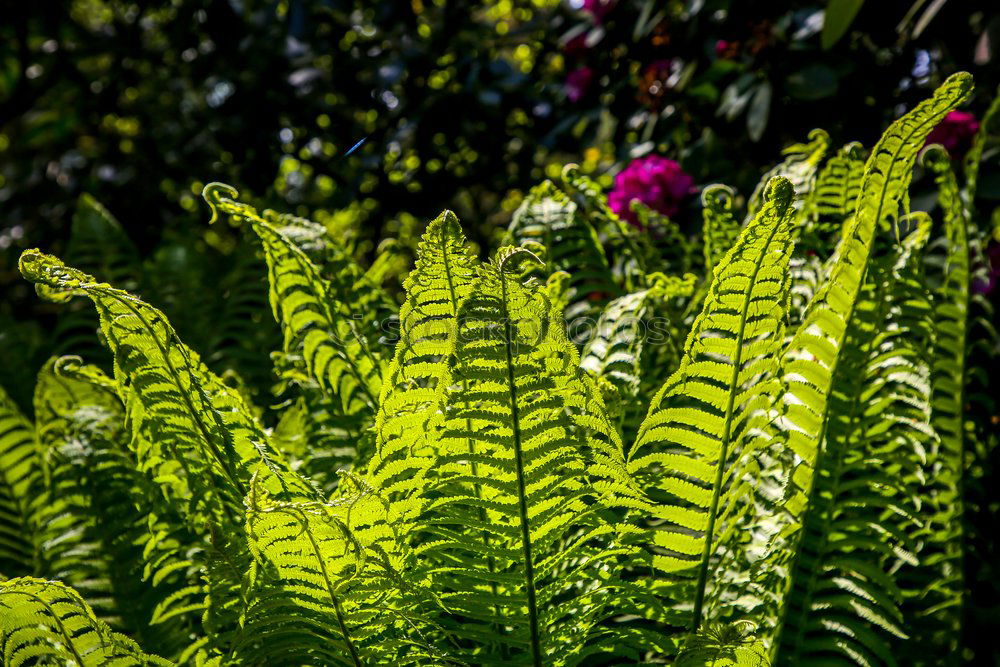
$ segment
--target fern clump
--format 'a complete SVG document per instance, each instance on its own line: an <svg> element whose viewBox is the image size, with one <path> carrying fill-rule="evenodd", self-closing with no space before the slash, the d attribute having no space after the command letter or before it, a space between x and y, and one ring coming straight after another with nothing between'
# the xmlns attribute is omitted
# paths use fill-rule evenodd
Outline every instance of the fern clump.
<svg viewBox="0 0 1000 667"><path fill-rule="evenodd" d="M233 313L266 299L277 328L272 355L275 399L264 405L239 372L249 364L236 327L222 324L203 357L183 340L165 313L136 294L126 267L79 249L78 267L35 249L21 255L20 270L43 298L74 305L58 330L66 343L39 373L32 420L0 392L0 648L5 664L528 664L939 664L953 659L963 603L963 480L972 429L967 403L977 304L970 288L984 236L971 206L979 157L966 162L964 183L938 147L923 148L928 133L972 88L961 73L891 126L869 153L852 143L829 156L829 136L820 130L792 148L746 200L722 184L703 190L703 237L692 240L674 221L636 204L640 227L628 225L609 208L598 185L574 167L533 189L513 216L504 245L480 261L450 210L430 222L416 246L416 262L396 291L385 286L406 256L392 242L367 266L322 225L242 203L232 187L213 182L203 192L213 216L242 226L266 288L241 290ZM920 156L938 191L940 214L909 210L909 183ZM80 296L94 305L102 348L80 344ZM101 205L84 199L78 224L118 229Z"/></svg>

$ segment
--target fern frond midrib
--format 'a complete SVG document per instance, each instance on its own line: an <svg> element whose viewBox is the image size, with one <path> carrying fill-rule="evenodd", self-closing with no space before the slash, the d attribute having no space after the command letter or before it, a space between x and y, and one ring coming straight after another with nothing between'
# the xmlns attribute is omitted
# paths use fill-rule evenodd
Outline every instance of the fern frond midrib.
<svg viewBox="0 0 1000 667"><path fill-rule="evenodd" d="M452 308L452 318L457 318L457 312L459 300L452 273L451 260L448 250L448 236L442 232L441 237L441 253L450 296L450 304ZM496 558L491 554L487 559L487 566L491 575L496 574ZM478 465L474 458L470 462L471 473L474 479L479 480ZM498 594L498 585L495 577L491 577L490 586L494 599ZM481 501L482 493L480 484L477 482L472 485L476 499ZM485 525L487 518L485 509L479 506L477 512L481 521ZM467 379L462 377L462 396L468 396L469 392ZM467 442L470 455L475 456L476 451L474 442L470 437ZM484 530L481 535L484 544L489 550L490 542L488 533ZM508 652L506 643L501 642L501 652L504 659L508 659ZM495 604L494 610L498 618L502 618L502 609L499 604ZM503 635L503 628L495 624L494 629L498 635ZM466 418L467 431L472 432L471 419Z"/></svg>
<svg viewBox="0 0 1000 667"><path fill-rule="evenodd" d="M320 568L328 594L334 606L336 618L341 632L356 667L362 667L362 662L346 625L343 608L340 600L334 589L323 554L307 521L300 517L296 517L303 527L303 533L307 535L315 558Z"/></svg>
<svg viewBox="0 0 1000 667"><path fill-rule="evenodd" d="M310 281L314 284L323 284L323 279L316 267L301 250L283 234L262 218L249 211L244 211L240 214L246 216L257 234L261 235L259 230L263 229L274 237L295 259L300 269L309 276ZM373 396L370 390L368 381L358 367L352 355L346 354L342 357L370 406L378 406L377 397ZM375 359L364 338L357 330L355 324L351 318L345 317L346 322L355 340L361 348L364 354L370 358ZM333 322L337 321L326 298L322 298L318 301L328 322ZM373 363L373 370L381 378L382 369L378 363ZM276 285L276 280L271 282Z"/></svg>
<svg viewBox="0 0 1000 667"><path fill-rule="evenodd" d="M246 489L233 470L233 446L231 433L221 424L217 424L218 430L222 433L228 456L224 458L210 434L210 430L202 420L201 413L191 402L190 392L180 391L188 412L201 433L203 439L209 446L230 481L239 493L245 495ZM115 291L102 289L100 284L92 285L91 290L107 298L111 298L125 307L140 321L155 344L176 386L183 387L178 373L162 340L155 333L154 328L141 311L130 300L123 297ZM190 363L184 348L175 332L164 318L164 324L168 331L168 335L177 343L176 349ZM210 403L201 386L193 385L206 405ZM222 504L230 519L235 519L227 503Z"/></svg>
<svg viewBox="0 0 1000 667"><path fill-rule="evenodd" d="M891 159L888 172L883 175L884 180L880 190L876 214L872 222L873 230L873 238L879 231L879 226L883 218L886 203L885 200L898 169L905 167L897 158L913 137L930 124L930 119L916 124L906 132L896 148L890 153ZM849 310L847 314L843 338L839 342L839 348L842 348L849 327L854 318L856 302L868 271L871 253L874 243L864 244L864 268L851 294ZM813 473L810 480L807 495L810 505L813 500L813 493L816 487L816 474L823 466L826 453L824 447L817 447L816 457L812 466ZM774 644L775 651L780 651L784 643L784 634L787 627L785 617L789 611L789 605L785 602L777 639ZM820 444L824 443L830 415L830 402L828 397L824 402L822 424L817 441ZM801 543L803 537L801 529L795 541L793 562L789 571L793 573L798 571L798 564L802 554ZM832 382L840 360L839 349L829 370L830 382ZM864 184L870 180L871 176L866 174L858 202L859 207L863 200ZM877 153L873 152L870 158L872 168L876 163ZM801 642L795 642L796 654L801 650ZM855 225L863 224L861 220L856 220L857 212L853 218ZM807 314L803 325L810 319ZM831 274L828 280L833 280L835 275Z"/></svg>
<svg viewBox="0 0 1000 667"><path fill-rule="evenodd" d="M810 507L807 511L807 517L803 524L803 533L808 529L808 515L814 511L821 511L821 524L818 532L819 542L814 551L821 555L825 553L830 540L831 531L830 526L833 517L831 511L833 500L829 503L823 503L824 507L819 510L815 504L821 499L811 498ZM804 617L808 614L820 568L811 568L800 609L798 628L798 637L795 643L796 648L801 647L802 639L805 629ZM846 442L839 442L836 450L835 466L831 473L831 483L828 488L831 499L836 499L839 493L844 465L844 457L847 452ZM863 414L860 409L862 401L862 392L855 392L850 401L850 432ZM879 322L884 321L889 309L889 299L877 297L878 309L872 320ZM824 445L823 460L831 455L826 434L828 430L830 411L827 411L821 432L821 441ZM866 338L858 353L865 359L870 357L872 346L876 341L876 337L872 336ZM881 286L886 287L881 276L878 281ZM800 659L797 653L794 659ZM821 469L817 466L817 473Z"/></svg>
<svg viewBox="0 0 1000 667"><path fill-rule="evenodd" d="M779 223L773 225L763 246L765 252L761 252L754 265L754 269L747 286L747 297L743 299L740 318L740 325L735 341L736 357L733 361L725 415L723 436L713 489L705 541L699 570L693 614L692 632L696 632L700 626L712 546L713 533L721 495L721 486L731 438L732 422L736 399L739 389L738 379L742 366L743 343L751 299L749 298L761 269L767 257L767 249L782 226L780 222L791 205L790 199L781 209L774 211Z"/></svg>
<svg viewBox="0 0 1000 667"><path fill-rule="evenodd" d="M508 388L511 408L511 425L517 478L519 515L523 550L525 562L524 569L533 665L541 667L542 663L534 573L527 505L519 414L512 346L513 335L510 318L506 278L502 262L498 267L501 289L502 316L504 320L504 343L506 359Z"/></svg>
<svg viewBox="0 0 1000 667"><path fill-rule="evenodd" d="M72 653L79 666L87 664L77 650L72 634L67 631L59 614L55 611L47 600L27 591L18 591L17 593L33 600L45 608L49 614L49 616L56 624L60 633L64 639L63 646Z"/></svg>

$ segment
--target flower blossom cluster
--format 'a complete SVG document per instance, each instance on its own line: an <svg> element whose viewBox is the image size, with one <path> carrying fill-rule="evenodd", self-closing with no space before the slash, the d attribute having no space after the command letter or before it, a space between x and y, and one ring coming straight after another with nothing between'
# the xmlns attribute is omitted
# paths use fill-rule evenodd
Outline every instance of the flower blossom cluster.
<svg viewBox="0 0 1000 667"><path fill-rule="evenodd" d="M693 177L683 171L676 161L656 155L650 155L632 161L616 176L614 186L608 197L609 206L619 216L634 225L639 226L638 216L631 209L632 200L638 200L650 208L669 217L675 216L679 211L681 205L695 190Z"/></svg>

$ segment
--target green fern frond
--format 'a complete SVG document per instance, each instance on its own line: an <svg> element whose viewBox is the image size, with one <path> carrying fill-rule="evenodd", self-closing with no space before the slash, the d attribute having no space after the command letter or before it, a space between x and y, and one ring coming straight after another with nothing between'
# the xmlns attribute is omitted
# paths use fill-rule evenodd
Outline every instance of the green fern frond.
<svg viewBox="0 0 1000 667"><path fill-rule="evenodd" d="M707 187L702 191L703 217L703 245L706 276L711 276L715 267L734 244L739 234L740 224L732 209L735 193L730 187L716 184Z"/></svg>
<svg viewBox="0 0 1000 667"><path fill-rule="evenodd" d="M250 480L255 475L270 493L282 498L313 498L317 494L311 485L290 470L284 461L269 445L263 431L238 394L205 368L197 354L182 343L163 313L124 291L109 286L34 249L21 254L20 269L25 277L49 290L84 294L93 301L98 310L104 335L114 356L115 379L125 404L132 444L140 469L153 477L169 507L193 533L202 535L207 525L213 538L198 550L198 558L206 559L207 604L206 625L214 629L212 636L217 645L225 644L243 600L239 592L248 554L245 544L232 540L242 529L243 500ZM167 545L168 568L188 568L188 561L176 557L177 549ZM203 603L191 602L176 610L153 612L156 623ZM201 585L193 581L173 596L199 597ZM164 545L159 536L147 545L156 552ZM150 514L150 525L155 531L158 514ZM172 597L160 604L169 607Z"/></svg>
<svg viewBox="0 0 1000 667"><path fill-rule="evenodd" d="M795 206L799 209L810 197L817 179L817 173L829 146L829 135L824 130L814 129L809 133L807 142L790 145L782 151L786 158L765 174L747 202L747 220L753 218L764 203L764 196L767 185L773 177L780 176L789 180L794 190L796 198Z"/></svg>
<svg viewBox="0 0 1000 667"><path fill-rule="evenodd" d="M261 428L249 412L240 397L204 367L197 354L181 342L163 314L132 295L101 282L35 249L23 252L19 266L24 277L46 288L84 294L92 300L100 313L102 329L115 358L115 380L135 401L126 401L135 435L143 438L153 449L142 453L143 465L153 468L166 486L181 489L180 497L198 507L241 506L247 482L259 464L274 487L273 493L296 492L312 495L312 490L302 486L293 475L283 475L283 464L269 448ZM190 493L197 485L199 494Z"/></svg>
<svg viewBox="0 0 1000 667"><path fill-rule="evenodd" d="M402 578L400 540L388 522L387 503L364 483L352 478L356 491L345 492L342 484L340 498L331 502L278 502L254 483L248 496L246 533L253 556L249 578L250 601L241 621L242 629L232 651L234 660L279 664L321 663L334 665L399 664L424 661L433 652L419 640L426 624L419 618L419 594Z"/></svg>
<svg viewBox="0 0 1000 667"><path fill-rule="evenodd" d="M458 220L452 212L445 211L429 224L418 247L416 266L404 283L407 297L400 311L399 340L382 389L375 427L377 436L376 455L369 468L374 485L399 503L397 510L408 516L416 509L403 501L421 489L435 453L425 434L433 429L430 422L438 410L442 385L448 374L448 342L457 326L457 315L460 305L470 293L479 263L470 253Z"/></svg>
<svg viewBox="0 0 1000 667"><path fill-rule="evenodd" d="M924 532L926 564L916 576L924 578L917 596L908 606L916 646L911 654L915 664L934 656L945 656L957 650L962 598L965 588L962 563L963 519L962 479L964 472L967 431L965 409L967 342L970 312L970 223L969 214L948 155L940 146L931 146L923 153L922 162L934 175L938 190L938 202L943 214L947 255L941 271L942 281L935 294L933 312L935 339L931 357L933 365L932 426L940 439L928 453L928 492L925 496L928 507L928 530ZM932 618L925 618L929 610L933 610Z"/></svg>
<svg viewBox="0 0 1000 667"><path fill-rule="evenodd" d="M436 481L428 490L429 506L422 519L423 531L415 557L429 572L442 603L453 612L446 626L461 640L479 645L463 656L474 663L563 664L586 649L585 642L597 622L608 614L600 582L608 579L625 547L612 539L619 528L608 522L605 508L615 490L626 484L620 440L608 420L598 390L580 367L578 355L562 329L562 315L546 298L546 291L532 279L522 282L517 262L534 258L523 249L502 248L492 264L482 267L458 314L458 328L451 333L450 377L440 384L446 399L438 447L442 453L434 467Z"/></svg>
<svg viewBox="0 0 1000 667"><path fill-rule="evenodd" d="M300 217L264 210L261 216L283 236L303 251L319 270L321 275L326 281L325 288L329 299L340 304L348 304L352 310L350 314L369 344L375 344L383 332L377 327L398 311L396 305L381 288L379 282L368 275L369 271L364 269L339 239L332 238L325 226ZM379 253L376 259L391 257L391 252ZM382 251L392 247L391 243L383 246Z"/></svg>
<svg viewBox="0 0 1000 667"><path fill-rule="evenodd" d="M39 546L37 542L31 502L32 492L39 487L42 469L33 426L24 416L4 389L0 385L0 576L15 577L36 573L39 568Z"/></svg>
<svg viewBox="0 0 1000 667"><path fill-rule="evenodd" d="M381 352L372 346L374 333L370 327L363 331L362 321L365 316L361 310L354 312L355 302L338 299L331 282L323 278L319 268L293 240L249 206L235 201L236 191L222 184L211 183L205 187L203 195L212 208L214 218L219 210L246 220L261 239L269 271L270 297L273 312L283 331L285 352L301 355L309 374L324 392L340 401L344 414L354 414L361 410L374 412L381 385L383 362ZM271 216L274 220L288 222L284 218ZM336 259L347 261L341 252ZM301 228L304 223L298 222L294 228Z"/></svg>
<svg viewBox="0 0 1000 667"><path fill-rule="evenodd" d="M956 106L969 94L972 79L965 73L952 76L932 97L898 120L886 132L869 157L855 215L849 218L837 249L835 262L828 280L816 295L802 324L786 348L781 363L786 393L775 423L781 440L787 448L788 470L793 470L785 506L793 529L813 492L814 471L825 466L821 440L831 414L830 389L848 330L852 325L864 276L869 264L876 230L894 228L899 208L910 180L913 166L926 136L948 111ZM794 552L794 548L779 547L773 555L778 561Z"/></svg>
<svg viewBox="0 0 1000 667"><path fill-rule="evenodd" d="M655 274L647 278L648 289L620 297L610 302L601 314L592 338L587 343L581 355L581 367L600 379L605 379L614 390L614 406L608 408L618 413L620 429L626 442L633 441L647 407L641 398L659 387L680 361L681 342L668 325L670 312L663 304L680 297L690 297L694 292L696 276L688 274L683 278Z"/></svg>
<svg viewBox="0 0 1000 667"><path fill-rule="evenodd" d="M830 395L831 411L823 441L823 466L817 470L812 497L805 516L783 630L783 660L794 662L816 659L838 645L843 657L884 664L893 663L892 636L907 639L900 607L902 592L890 573L902 564L915 566L918 543L913 537L921 529L919 487L922 464L936 437L930 425L930 370L926 362L933 339L929 293L921 293L919 273L930 228L929 216L919 215L916 228L892 252L873 258L845 339Z"/></svg>
<svg viewBox="0 0 1000 667"><path fill-rule="evenodd" d="M166 666L174 663L142 651L135 642L123 635L114 632L96 616L79 594L59 582L26 577L0 582L0 654L3 658L3 664L13 667L38 664L63 664L81 667L118 667L160 665Z"/></svg>
<svg viewBox="0 0 1000 667"><path fill-rule="evenodd" d="M861 144L852 142L839 149L837 153L826 162L820 172L806 211L817 233L827 234L840 229L847 216L854 213L860 192L865 169L864 153Z"/></svg>
<svg viewBox="0 0 1000 667"><path fill-rule="evenodd" d="M546 248L545 273L551 274L557 271L565 271L570 274L567 293L568 303L565 312L571 338L575 341L585 340L589 332L585 327L596 319L601 309L608 300L618 295L618 288L611 279L611 271L594 228L578 211L576 205L549 180L532 189L514 214L507 233L512 243L522 245L532 241L540 243Z"/></svg>
<svg viewBox="0 0 1000 667"><path fill-rule="evenodd" d="M152 561L145 556L143 545L152 538L147 531L147 520L155 506L158 490L151 490L127 444L122 405L113 382L95 367L83 364L79 357L62 357L48 361L40 373L34 397L37 430L45 465L45 484L32 505L42 544L40 573L73 586L106 622L116 629L126 630L159 653L172 656L183 648L195 620L190 618L150 627L156 606L186 584L186 577L161 572L155 584L143 574Z"/></svg>
<svg viewBox="0 0 1000 667"><path fill-rule="evenodd" d="M654 397L629 460L629 468L646 486L656 505L652 513L663 522L651 535L656 548L651 565L669 578L686 580L694 607L685 617L691 630L698 630L706 613L705 597L719 562L717 554L731 548L744 512L744 496L752 493L753 474L751 457L757 432L763 427L768 408L777 395L775 355L782 345L788 284L785 268L792 251L793 191L789 181L775 177L765 193L764 204L717 267L709 292L689 335L680 367Z"/></svg>

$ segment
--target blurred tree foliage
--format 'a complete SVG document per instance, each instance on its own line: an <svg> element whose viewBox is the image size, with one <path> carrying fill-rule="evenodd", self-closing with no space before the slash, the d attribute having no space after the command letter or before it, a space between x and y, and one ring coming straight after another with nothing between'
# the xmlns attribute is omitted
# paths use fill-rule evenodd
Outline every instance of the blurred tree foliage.
<svg viewBox="0 0 1000 667"><path fill-rule="evenodd" d="M829 129L835 142L872 140L884 126L954 70L972 71L980 94L971 107L978 112L998 85L1000 14L992 0L884 0L865 2L829 50L820 43L826 0L776 2L748 0L148 0L38 0L9 6L0 25L0 302L0 348L43 357L52 310L31 297L15 270L15 257L29 244L64 253L77 199L88 192L116 215L143 262L155 264L159 283L146 287L191 341L204 335L191 303L171 301L184 284L242 285L241 272L262 277L240 252L242 231L207 225L198 194L207 180L230 182L261 205L292 211L326 224L359 255L389 237L410 245L426 221L446 206L456 210L480 245L489 243L528 187L574 160L605 185L627 160L653 151L676 158L698 183L725 182L747 193L784 144L803 140L812 127ZM982 192L1000 198L1000 181L984 173ZM682 218L697 219L695 196Z"/></svg>

